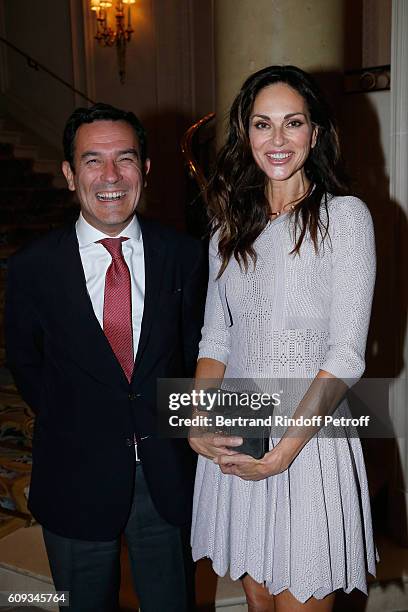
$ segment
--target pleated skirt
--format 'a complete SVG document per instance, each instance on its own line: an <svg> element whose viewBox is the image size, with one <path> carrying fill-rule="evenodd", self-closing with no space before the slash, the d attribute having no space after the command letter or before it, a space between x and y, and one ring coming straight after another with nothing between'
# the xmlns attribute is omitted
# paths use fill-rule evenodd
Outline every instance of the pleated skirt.
<svg viewBox="0 0 408 612"><path fill-rule="evenodd" d="M378 557L373 539L370 505L366 473L360 440L354 436L331 437L322 429L304 447L288 469L282 473L260 481L245 481L235 475L225 475L212 461L200 456L196 475L191 542L194 561L209 556L216 574L223 576L228 572L234 581L246 573L259 583L265 583L270 593L275 595L287 589L303 604L312 596L321 599L339 588L349 593L356 588L367 594L367 572L374 575ZM270 438L271 448L280 440Z"/></svg>

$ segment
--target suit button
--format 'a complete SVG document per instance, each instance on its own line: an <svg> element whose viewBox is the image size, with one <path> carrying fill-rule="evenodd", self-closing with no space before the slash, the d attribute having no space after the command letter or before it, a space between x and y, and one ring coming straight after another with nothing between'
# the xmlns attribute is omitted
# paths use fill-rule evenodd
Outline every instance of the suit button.
<svg viewBox="0 0 408 612"><path fill-rule="evenodd" d="M131 393L128 395L128 399L131 401L134 401L135 400L142 395L140 393L134 394L135 393Z"/></svg>
<svg viewBox="0 0 408 612"><path fill-rule="evenodd" d="M130 447L133 446L134 446L134 442L133 438L126 438L125 441L126 446Z"/></svg>

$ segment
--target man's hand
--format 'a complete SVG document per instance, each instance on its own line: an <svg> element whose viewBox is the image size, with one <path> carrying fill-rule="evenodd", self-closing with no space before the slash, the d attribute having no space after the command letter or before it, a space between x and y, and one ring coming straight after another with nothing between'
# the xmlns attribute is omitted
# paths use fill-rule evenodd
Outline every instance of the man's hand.
<svg viewBox="0 0 408 612"><path fill-rule="evenodd" d="M189 439L189 443L192 449L199 454L205 457L213 460L215 457L237 455L237 452L228 447L240 446L243 442L242 438L227 436L218 433L205 433L198 435L190 434Z"/></svg>
<svg viewBox="0 0 408 612"><path fill-rule="evenodd" d="M258 481L285 471L288 467L290 463L283 453L282 454L277 445L273 450L265 454L263 458L259 459L255 459L248 455L234 452L233 456L222 454L213 461L218 464L224 474L229 474L238 476L244 480Z"/></svg>

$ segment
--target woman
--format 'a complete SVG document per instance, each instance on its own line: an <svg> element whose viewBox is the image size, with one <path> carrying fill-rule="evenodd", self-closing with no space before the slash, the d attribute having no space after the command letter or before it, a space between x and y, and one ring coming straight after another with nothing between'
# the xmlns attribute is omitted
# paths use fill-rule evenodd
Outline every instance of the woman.
<svg viewBox="0 0 408 612"><path fill-rule="evenodd" d="M339 150L337 134L326 103L312 78L294 66L270 66L248 77L231 108L228 139L220 153L208 196L212 222L210 249L210 278L196 379L309 379L310 387L304 398L298 395L290 415L333 414L351 416L346 401L337 402L347 388L343 380L362 376L375 273L375 250L371 215L363 202L347 194L338 168ZM376 555L373 539L367 482L360 442L349 428L336 437L331 428L296 430L290 426L280 438L271 437L269 451L259 460L232 450L243 441L214 434L190 438L190 445L200 454L197 471L193 515L192 545L194 558L211 557L215 571L222 576L229 570L233 580L242 577L250 611L332 611L336 589L366 591L366 571L374 575ZM309 401L308 392L316 399L318 384L329 382L328 403Z"/></svg>

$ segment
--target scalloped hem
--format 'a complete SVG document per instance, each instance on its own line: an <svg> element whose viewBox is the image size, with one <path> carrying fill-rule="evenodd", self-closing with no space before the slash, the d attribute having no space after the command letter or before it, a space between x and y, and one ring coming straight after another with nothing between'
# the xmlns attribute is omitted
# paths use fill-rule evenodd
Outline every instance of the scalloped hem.
<svg viewBox="0 0 408 612"><path fill-rule="evenodd" d="M278 595L287 589L291 594L299 603L304 604L312 597L318 600L322 600L327 596L337 591L341 590L348 595L354 590L358 590L368 597L367 582L358 584L354 583L347 587L342 584L332 587L325 588L319 587L309 594L301 594L287 584L274 588L270 582L265 581L265 585L271 595ZM228 568L224 570L217 566L212 557L207 553L201 554L197 553L192 557L195 562L202 558L207 558L211 560L212 564L212 568L217 575L221 577L227 576ZM228 574L232 580L237 582L244 574L248 574L256 582L261 583L258 578L254 576L250 570L244 569L241 571ZM376 579L376 573L368 571L367 574Z"/></svg>

